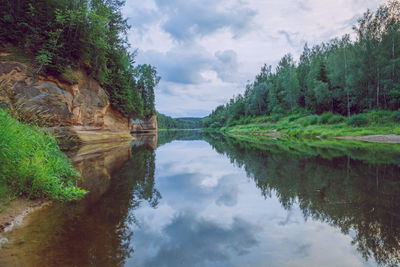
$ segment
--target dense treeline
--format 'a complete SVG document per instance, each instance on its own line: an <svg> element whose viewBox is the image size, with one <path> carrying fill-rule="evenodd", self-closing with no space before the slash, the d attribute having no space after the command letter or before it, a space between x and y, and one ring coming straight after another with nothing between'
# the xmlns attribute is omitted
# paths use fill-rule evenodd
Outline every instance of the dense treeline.
<svg viewBox="0 0 400 267"><path fill-rule="evenodd" d="M121 13L121 8L126 1L120 0L17 0L4 0L0 6L0 43L5 44L10 44L18 49L26 52L32 60L35 74L44 73L56 75L70 83L76 83L78 78L73 70L79 68L85 68L89 75L99 81L108 93L112 104L126 117L141 118L155 113L154 100L154 88L160 80L155 69L150 65L134 66L135 53L130 53L128 49L127 34L129 26Z"/></svg>
<svg viewBox="0 0 400 267"><path fill-rule="evenodd" d="M158 113L157 116L158 127L162 129L196 129L200 127L200 118L173 118L169 116L167 116L163 114Z"/></svg>
<svg viewBox="0 0 400 267"><path fill-rule="evenodd" d="M285 113L298 110L318 114L330 112L348 116L373 109L396 110L400 109L400 1L396 0L380 6L376 12L367 11L358 21L357 25L353 27L357 37L355 41L351 41L349 35L309 48L306 44L298 62L289 54L282 57L274 72L271 66L264 65L252 84L247 85L244 94L234 97L225 105L218 106L202 123L203 127L219 127L236 124L238 120L248 117Z"/></svg>

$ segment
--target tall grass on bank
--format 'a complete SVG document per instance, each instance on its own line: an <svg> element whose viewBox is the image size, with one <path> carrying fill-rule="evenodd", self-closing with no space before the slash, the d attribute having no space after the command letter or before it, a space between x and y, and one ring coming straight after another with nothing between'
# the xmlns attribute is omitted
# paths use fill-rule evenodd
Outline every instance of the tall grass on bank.
<svg viewBox="0 0 400 267"><path fill-rule="evenodd" d="M324 137L349 136L359 136L385 134L393 134L400 135L400 111L395 112L389 111L383 111L370 111L363 113L354 115L349 118L337 114L327 113L319 115L302 113L302 112L291 114L274 114L270 116L263 116L247 118L247 121L236 121L233 126L223 127L222 130L233 134L242 133L266 133L279 132L290 136L305 137L313 137L317 136Z"/></svg>
<svg viewBox="0 0 400 267"><path fill-rule="evenodd" d="M62 200L73 200L82 198L86 192L74 185L75 179L80 175L72 166L69 160L65 154L61 152L55 140L44 131L37 127L27 125L20 122L13 118L4 110L0 108L0 187L3 194L7 191L8 194L22 195L31 198L46 198Z"/></svg>

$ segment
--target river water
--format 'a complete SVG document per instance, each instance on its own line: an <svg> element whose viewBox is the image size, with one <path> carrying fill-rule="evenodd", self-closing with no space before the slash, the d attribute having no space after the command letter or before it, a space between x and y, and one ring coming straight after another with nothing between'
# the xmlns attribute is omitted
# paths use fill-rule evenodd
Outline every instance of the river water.
<svg viewBox="0 0 400 267"><path fill-rule="evenodd" d="M395 266L400 264L400 148L395 146L341 141L310 141L265 139L255 144L218 135L190 131L160 133L157 140L156 136L137 136L132 143L113 143L76 148L68 153L75 166L82 174L81 186L91 191L84 200L74 203L54 203L30 215L23 226L9 234L10 243L0 250L0 266L378 266Z"/></svg>

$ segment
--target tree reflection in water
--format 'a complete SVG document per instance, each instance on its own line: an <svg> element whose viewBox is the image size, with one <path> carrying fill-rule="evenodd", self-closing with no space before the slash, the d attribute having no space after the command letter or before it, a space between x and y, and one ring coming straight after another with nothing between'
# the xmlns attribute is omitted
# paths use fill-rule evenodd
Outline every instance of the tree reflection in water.
<svg viewBox="0 0 400 267"><path fill-rule="evenodd" d="M398 150L388 146L357 144L338 141L263 140L263 142L249 142L217 135L188 131L175 133L159 132L158 146L174 140L195 140L200 137L209 142L218 153L226 155L232 163L244 169L248 177L252 178L265 199L276 195L281 205L288 210L295 205L299 206L305 218L324 222L339 229L353 239L352 243L366 260L373 258L381 265L400 265L400 171ZM135 217L143 215L138 209L147 205L156 209L162 197L155 184L155 148L158 144L155 137L147 136L129 144L81 150L70 156L83 175L82 184L91 190L85 201L52 205L33 214L26 226L16 231L10 237L11 243L16 245L0 251L0 266L122 266L130 259L140 256L139 250L148 248L138 247L137 256L132 249L136 239L140 239L141 232ZM204 258L219 247L244 242L246 253L259 242L254 233L260 231L241 220L226 228L212 221L205 220L194 213L178 213L171 225L164 225L167 236L160 251L175 261L185 247L189 250L205 244L197 233L215 245L202 250ZM180 170L173 175L177 180L163 179L173 190L163 187L160 179L158 186L164 190L164 201L168 201L168 192L190 200L190 187L175 188L180 184L187 185L191 176ZM220 199L228 206L233 202L229 197ZM185 254L187 261L202 254ZM178 234L182 242L177 248L174 239ZM207 194L192 198L206 200ZM22 237L26 240L22 245L17 242ZM212 173L217 170L211 168L204 173ZM175 152L167 150L166 157ZM260 210L251 210L255 215ZM193 187L198 187L198 183L192 183ZM181 232L187 229L186 236ZM237 240L233 233L239 234ZM195 160L197 155L192 155Z"/></svg>
<svg viewBox="0 0 400 267"><path fill-rule="evenodd" d="M252 178L265 197L270 197L271 193L275 193L284 209L289 209L297 202L303 213L305 219L310 218L327 223L340 229L342 233L349 235L353 238L352 243L363 256L367 260L373 257L378 264L396 266L400 264L400 167L396 161L386 164L367 156L368 152L358 153L368 148L357 149L353 147L348 151L341 149L323 149L320 145L314 146L303 145L298 141L272 141L265 145L239 141L235 139L213 134L202 134L203 138L211 144L216 151L229 157L232 163L244 168L248 176ZM390 158L382 152L376 158ZM379 145L373 143L374 150ZM392 160L397 156L390 155Z"/></svg>

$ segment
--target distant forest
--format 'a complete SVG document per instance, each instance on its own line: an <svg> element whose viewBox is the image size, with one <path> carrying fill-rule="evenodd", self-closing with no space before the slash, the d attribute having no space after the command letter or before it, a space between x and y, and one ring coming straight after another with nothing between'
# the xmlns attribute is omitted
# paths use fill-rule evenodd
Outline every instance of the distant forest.
<svg viewBox="0 0 400 267"><path fill-rule="evenodd" d="M158 128L163 129L196 129L200 127L200 122L201 118L173 118L169 116L167 116L163 114L157 113L157 116Z"/></svg>
<svg viewBox="0 0 400 267"><path fill-rule="evenodd" d="M374 12L367 10L353 28L356 34L356 40L352 41L349 35L334 39L329 42L310 47L306 44L298 62L289 54L285 55L274 70L269 65L264 65L254 81L246 86L244 93L233 97L227 104L219 106L207 117L202 122L202 127L210 127L217 128L236 124L240 119L264 115L281 114L300 112L312 114L321 114L327 112L339 114L349 117L369 110L400 110L400 1L395 0L381 6Z"/></svg>
<svg viewBox="0 0 400 267"><path fill-rule="evenodd" d="M55 75L61 79L72 84L77 83L78 78L74 70L80 68L85 69L90 76L99 81L108 93L112 105L120 111L124 116L132 118L145 118L155 113L154 96L154 88L160 80L154 67L146 64L135 66L135 52L129 52L127 33L130 27L126 19L122 17L121 9L125 2L121 0L17 0L3 0L0 6L0 46L14 53L20 59L30 62L36 75L43 73Z"/></svg>

